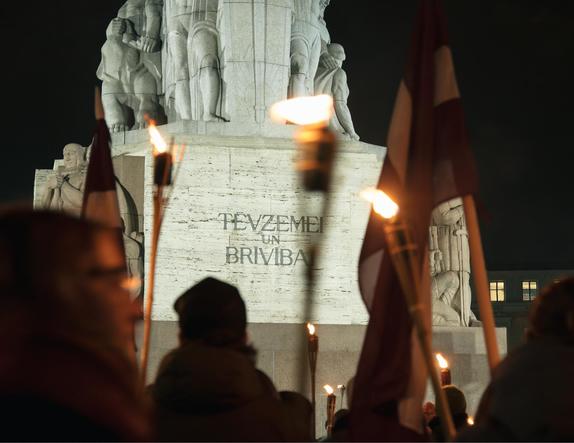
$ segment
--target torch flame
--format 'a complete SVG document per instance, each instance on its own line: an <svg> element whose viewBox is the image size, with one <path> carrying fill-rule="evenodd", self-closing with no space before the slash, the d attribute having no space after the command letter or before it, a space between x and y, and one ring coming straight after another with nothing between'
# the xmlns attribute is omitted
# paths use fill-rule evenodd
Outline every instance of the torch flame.
<svg viewBox="0 0 574 443"><path fill-rule="evenodd" d="M310 323L308 323L307 326L308 331L311 336L315 335L316 330L314 325Z"/></svg>
<svg viewBox="0 0 574 443"><path fill-rule="evenodd" d="M270 115L273 120L280 122L288 121L300 125L311 125L329 121L334 113L333 100L330 95L320 95L315 96L300 97L282 101L274 104L270 110Z"/></svg>
<svg viewBox="0 0 574 443"><path fill-rule="evenodd" d="M157 154L165 153L168 149L168 145L163 138L157 128L154 121L150 121L148 128L148 130L151 140L151 142L154 147Z"/></svg>
<svg viewBox="0 0 574 443"><path fill-rule="evenodd" d="M469 426L473 426L474 425L474 421L473 417L469 416L467 419L467 423Z"/></svg>
<svg viewBox="0 0 574 443"><path fill-rule="evenodd" d="M436 356L439 366L442 369L446 369L449 367L448 362L440 353L437 353Z"/></svg>
<svg viewBox="0 0 574 443"><path fill-rule="evenodd" d="M399 206L386 194L382 191L374 188L369 188L362 191L360 195L365 200L371 203L375 212L381 216L386 219L390 219L396 216L399 211Z"/></svg>
<svg viewBox="0 0 574 443"><path fill-rule="evenodd" d="M333 388L329 385L324 385L324 387L323 387L325 391L326 391L328 395L332 395L334 392Z"/></svg>
<svg viewBox="0 0 574 443"><path fill-rule="evenodd" d="M345 388L345 385L339 384L338 386L337 384L337 389L340 389Z"/></svg>

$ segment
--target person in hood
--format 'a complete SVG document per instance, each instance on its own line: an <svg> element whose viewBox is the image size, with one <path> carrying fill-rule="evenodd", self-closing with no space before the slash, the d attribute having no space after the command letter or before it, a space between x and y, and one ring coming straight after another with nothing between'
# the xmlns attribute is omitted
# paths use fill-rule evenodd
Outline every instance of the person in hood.
<svg viewBox="0 0 574 443"><path fill-rule="evenodd" d="M0 214L0 413L1 418L0 441L143 441L152 439L149 408L139 383L132 338L133 323L139 315L139 307L130 302L125 260L117 230L106 228L62 214L24 209L5 209Z"/></svg>
<svg viewBox="0 0 574 443"><path fill-rule="evenodd" d="M533 303L530 313L525 344L510 353L494 371L492 380L482 397L477 413L474 426L469 427L457 437L457 441L574 441L574 422L573 418L574 404L574 355L574 278L569 278L546 287Z"/></svg>
<svg viewBox="0 0 574 443"><path fill-rule="evenodd" d="M297 426L291 426L293 415L282 402L270 379L255 367L255 351L248 343L246 328L247 318L245 305L237 289L230 285L213 278L206 278L191 288L176 300L174 307L178 315L180 345L166 356L161 363L155 383L149 389L156 408L157 438L161 441L293 441L305 439L306 435L297 435Z"/></svg>

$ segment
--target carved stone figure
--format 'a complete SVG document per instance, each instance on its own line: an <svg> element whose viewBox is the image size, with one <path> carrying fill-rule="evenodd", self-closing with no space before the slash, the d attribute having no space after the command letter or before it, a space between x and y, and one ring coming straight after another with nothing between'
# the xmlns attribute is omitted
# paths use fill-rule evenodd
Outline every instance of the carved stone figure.
<svg viewBox="0 0 574 443"><path fill-rule="evenodd" d="M87 149L78 144L72 143L65 146L63 150L64 166L55 171L47 180L44 186L42 202L42 207L67 212L74 215L79 215L81 211L83 199L83 194L87 169L86 157Z"/></svg>
<svg viewBox="0 0 574 443"><path fill-rule="evenodd" d="M168 61L166 68L172 70L174 92L170 91L172 85L168 85L166 89L169 97L173 96L175 112L179 119L187 120L191 120L191 99L188 54L188 45L189 29L191 21L192 0L169 0L166 4L168 48Z"/></svg>
<svg viewBox="0 0 574 443"><path fill-rule="evenodd" d="M169 53L172 61L175 78L175 107L177 115L180 119L187 119L207 121L219 121L223 120L221 116L221 69L220 65L217 20L219 0L173 0L170 4L168 25Z"/></svg>
<svg viewBox="0 0 574 443"><path fill-rule="evenodd" d="M470 263L470 252L462 199L457 198L441 204L432 212L431 237L431 245L435 242L440 254L439 266L442 272L452 272L458 277L458 287L449 304L460 315L460 326L469 326L475 319L470 309L471 301L470 274L471 270ZM438 273L438 278L443 274Z"/></svg>
<svg viewBox="0 0 574 443"><path fill-rule="evenodd" d="M159 100L162 73L160 52L162 44L160 36L163 0L128 0L118 12L118 16L111 21L106 32L107 39L102 48L102 59L96 75L103 81L102 96L107 122L112 132L146 128L146 116L158 120L163 114Z"/></svg>
<svg viewBox="0 0 574 443"><path fill-rule="evenodd" d="M346 72L341 68L346 57L344 49L341 45L334 43L327 45L327 50L321 57L315 80L315 94L327 94L332 96L334 102L335 114L331 121L331 126L340 133L347 134L351 139L356 140L360 138L355 131L350 111L347 104L349 93Z"/></svg>
<svg viewBox="0 0 574 443"><path fill-rule="evenodd" d="M331 0L294 0L293 20L292 25L290 55L291 73L289 87L289 97L312 95L314 90L314 81L320 58L330 40L329 34L323 17L325 9Z"/></svg>
<svg viewBox="0 0 574 443"><path fill-rule="evenodd" d="M452 307L454 297L459 288L459 279L457 273L452 271L444 271L441 269L442 259L442 254L436 243L436 237L431 232L431 242L429 246L429 255L431 278L432 310L432 324L438 326L461 326L460 314Z"/></svg>

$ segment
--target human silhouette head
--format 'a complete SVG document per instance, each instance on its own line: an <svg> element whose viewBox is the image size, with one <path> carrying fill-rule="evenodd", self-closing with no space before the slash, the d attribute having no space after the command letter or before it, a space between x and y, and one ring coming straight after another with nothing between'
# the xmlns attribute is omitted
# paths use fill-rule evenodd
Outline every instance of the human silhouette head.
<svg viewBox="0 0 574 443"><path fill-rule="evenodd" d="M209 345L225 347L241 346L245 344L247 319L245 305L237 288L214 278L209 277L199 282L188 290L176 300L174 307L179 317L180 337L183 341L200 340Z"/></svg>

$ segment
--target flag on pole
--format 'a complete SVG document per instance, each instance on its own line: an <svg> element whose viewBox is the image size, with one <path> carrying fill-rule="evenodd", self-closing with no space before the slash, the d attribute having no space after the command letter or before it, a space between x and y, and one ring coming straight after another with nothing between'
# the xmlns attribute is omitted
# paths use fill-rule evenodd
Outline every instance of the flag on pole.
<svg viewBox="0 0 574 443"><path fill-rule="evenodd" d="M104 118L104 113L99 88L96 88L95 100L96 128L91 149L84 193L81 217L109 227L118 229L118 238L121 244L121 250L125 252L122 237L123 230L116 188L116 180L112 160L110 145L110 134Z"/></svg>
<svg viewBox="0 0 574 443"><path fill-rule="evenodd" d="M420 292L419 301L427 311L427 322L430 329L430 272L425 254L428 242L431 212L437 204L455 197L477 193L478 181L473 157L469 146L451 52L448 43L446 20L441 0L420 0L404 77L400 84L388 133L388 152L377 186L399 204L402 217L408 222L419 251ZM426 387L427 374L402 290L390 258L386 256L386 247L381 217L372 212L369 220L359 261L359 282L362 296L370 314L370 318L356 375L351 416L351 435L354 441L388 441L415 440L422 437L422 403Z"/></svg>

